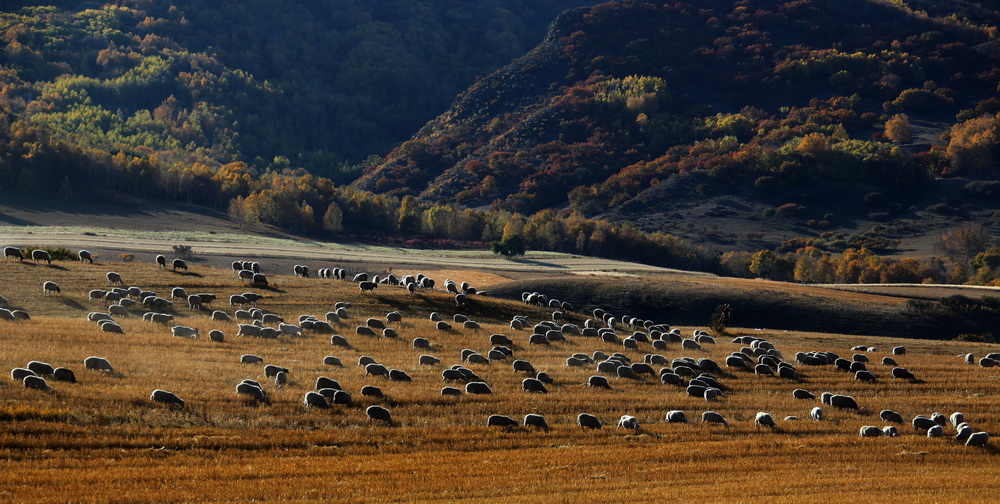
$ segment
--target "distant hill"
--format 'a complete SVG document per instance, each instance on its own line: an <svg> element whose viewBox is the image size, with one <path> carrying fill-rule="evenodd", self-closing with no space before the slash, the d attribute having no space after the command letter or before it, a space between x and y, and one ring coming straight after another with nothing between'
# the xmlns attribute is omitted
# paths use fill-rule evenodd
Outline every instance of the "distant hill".
<svg viewBox="0 0 1000 504"><path fill-rule="evenodd" d="M897 219L916 219L923 233L938 234L957 213L970 220L993 218L997 202L960 188L970 180L942 184L936 176L999 179L997 136L981 145L985 158L970 162L963 132L974 121L987 121L996 132L1000 75L984 44L996 35L997 11L966 2L907 2L908 7L863 0L774 2L709 0L695 4L660 4L638 1L614 2L566 11L553 23L545 40L525 56L469 87L447 111L358 179L357 186L372 191L528 213L545 208L571 208L587 216L632 223L647 231L664 231L726 249L751 248L796 236L815 236L828 231L852 235ZM956 212L945 216L926 209L943 201Z"/></svg>

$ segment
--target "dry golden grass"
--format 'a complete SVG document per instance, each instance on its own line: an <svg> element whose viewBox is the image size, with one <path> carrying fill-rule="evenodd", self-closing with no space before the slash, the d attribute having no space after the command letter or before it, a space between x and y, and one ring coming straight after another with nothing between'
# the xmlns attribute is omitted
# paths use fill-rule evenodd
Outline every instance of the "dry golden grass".
<svg viewBox="0 0 1000 504"><path fill-rule="evenodd" d="M885 425L877 417L880 409L895 409L908 418L921 413L962 411L977 429L999 433L998 371L966 365L955 355L969 351L981 355L996 348L981 344L783 332L752 332L773 341L789 360L799 350L831 350L847 356L853 344L877 345L870 368L882 378L878 384L863 384L829 368L800 368L802 379L793 381L738 372L721 378L728 395L711 404L651 378L632 380L611 379L613 390L591 389L583 385L594 369L566 368L565 358L574 352L618 351L620 347L580 337L544 348L526 345L528 331L512 332L506 324L512 314L523 313L536 322L551 313L511 302L480 298L458 311L451 297L439 291L408 295L402 288L380 287L374 295L360 295L353 283L275 275L270 290L244 288L229 271L193 267L189 276L160 270L147 263L113 265L126 281L168 297L171 286L221 295L214 307L233 313L224 300L230 294L254 290L267 296L258 306L293 321L301 314L323 315L337 301L352 302L351 317L337 328L354 346L350 349L331 347L328 336L312 334L269 340L235 337L236 323L220 323L176 305L177 323L200 328L201 339L172 338L168 327L144 323L139 312L121 322L127 335L102 334L84 315L104 307L87 301L87 290L106 287L107 266L58 263L52 267L2 261L0 295L32 314L30 322L0 322L0 370L6 371L35 359L75 370L79 383L51 382L52 392L31 391L5 377L0 385L0 502L80 502L347 501L605 502L671 498L702 502L813 502L830 498L890 502L993 502L1000 482L995 449L967 448L949 439L927 439L904 424L901 438L858 439L860 425ZM441 368L458 363L463 347L487 353L491 333L504 333L515 339L515 358L525 359L557 379L546 394L525 394L509 363L469 366L493 387L492 396L441 397ZM335 378L354 396L355 406L306 411L299 404L318 376ZM852 394L862 406L860 413L827 409L828 421L805 421L816 402L791 399L793 388ZM354 327L393 309L404 313L398 340L372 339L354 335ZM520 418L527 413L544 414L551 431L487 429L484 419L494 413ZM923 380L919 384L892 380L877 360L896 344L905 344L910 352L896 359ZM465 312L484 326L478 331L436 332L426 314ZM280 390L263 376L263 366L238 363L241 353L261 354L266 362L291 368L290 382ZM366 376L356 362L364 354L414 377L409 384ZM235 384L248 377L263 382L271 403L255 405L234 394ZM703 352L682 351L674 345L662 355L723 358L740 347L723 339ZM393 428L367 422L363 409L372 403L389 407L397 423ZM151 403L147 398L155 387L173 391L188 402L183 410ZM83 359L92 354L108 358L120 372L117 377L83 369ZM640 435L616 431L613 424L622 413L637 416L644 426ZM574 418L583 411L596 415L606 424L602 431L579 431ZM696 423L702 411L717 410L731 421L730 429ZM775 431L755 429L751 420L757 411L769 411L780 424ZM692 424L667 425L662 416L670 409L685 409ZM41 282L54 279L62 288L62 296L42 295ZM361 386L379 385L386 399L360 397ZM414 350L409 342L417 336L430 338L433 350ZM442 358L442 366L417 366L422 352ZM226 331L226 343L212 343L206 336L212 328ZM322 365L325 355L340 356L344 369ZM781 422L786 415L798 415L801 422ZM652 349L629 353L636 361Z"/></svg>

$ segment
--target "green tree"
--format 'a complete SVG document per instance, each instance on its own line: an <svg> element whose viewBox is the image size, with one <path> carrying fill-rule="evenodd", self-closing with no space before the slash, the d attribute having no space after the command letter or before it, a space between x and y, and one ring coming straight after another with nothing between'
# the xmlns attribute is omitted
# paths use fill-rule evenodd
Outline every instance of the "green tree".
<svg viewBox="0 0 1000 504"><path fill-rule="evenodd" d="M491 250L494 254L503 255L508 259L518 255L523 256L525 253L525 246L523 238L519 235L513 235L504 239L497 241L491 242Z"/></svg>

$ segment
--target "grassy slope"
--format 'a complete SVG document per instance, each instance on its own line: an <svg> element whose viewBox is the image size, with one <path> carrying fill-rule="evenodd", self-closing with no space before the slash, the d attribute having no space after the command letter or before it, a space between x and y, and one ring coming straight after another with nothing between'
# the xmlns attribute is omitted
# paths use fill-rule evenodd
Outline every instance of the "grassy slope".
<svg viewBox="0 0 1000 504"><path fill-rule="evenodd" d="M127 336L104 335L82 316L100 305L86 302L86 290L103 286L107 265L58 264L53 267L1 262L2 295L34 314L33 321L0 324L0 368L9 369L35 359L76 370L79 384L53 383L53 393L29 391L7 380L0 381L0 412L19 412L26 420L0 422L0 501L77 502L304 500L385 501L392 495L403 501L456 500L537 502L539 498L596 501L673 496L702 501L740 500L809 501L834 492L843 498L869 499L877 492L881 501L989 501L997 484L995 450L967 449L949 440L930 440L903 425L901 439L857 440L858 426L881 424L876 415L882 407L898 410L905 416L961 410L977 428L997 433L1000 423L995 403L996 371L963 365L955 353L995 351L993 345L772 331L753 332L774 341L786 356L800 350L824 349L849 354L847 347L860 343L878 346L875 361L891 346L905 342L910 354L897 358L924 381L912 384L886 378L876 385L861 384L831 369L804 369L796 382L738 372L722 377L728 396L711 405L654 381L611 379L613 391L590 389L582 385L593 370L566 367L563 360L573 352L614 351L620 347L581 338L543 348L526 346L527 332L510 332L504 321L517 312L539 321L549 313L513 302L481 298L462 311L484 324L482 331L435 332L426 316L431 310L449 316L457 310L448 294L424 292L411 296L397 288L381 288L375 296L360 296L352 283L276 276L260 307L291 319L302 313L323 314L337 299L353 302L352 317L338 328L355 346L336 350L323 335L263 340L234 337L234 325L209 321L206 314L177 309L178 322L207 331L215 327L227 331L227 343L172 338L167 328L145 324L135 316L123 321ZM409 340L427 336L445 366L459 362L460 349L489 350L487 336L498 331L515 339L515 355L557 378L548 395L530 395L520 391L521 376L502 363L472 366L493 388L496 394L447 399L439 395L440 367L419 367ZM194 267L188 276L158 270L147 264L114 265L129 283L164 293L174 286L226 295L247 290L228 271ZM859 413L828 411L828 422L780 422L776 432L755 430L751 417L760 410L806 418L816 402L791 399L791 388L851 393L863 407ZM298 402L320 374L339 380L359 404L326 411L303 411ZM497 412L518 418L529 412L543 413L554 428L549 432L501 431L482 427L487 415ZM353 326L392 309L405 313L398 341L354 336ZM572 425L577 412L595 413L607 425L626 412L641 419L645 432L636 436L612 430L581 432ZM710 408L729 417L731 428L662 424L664 412L683 408L691 418ZM365 377L354 362L362 354L414 376L410 384ZM281 390L264 380L262 366L237 363L242 353L254 353L291 370L291 382ZM232 394L235 383L247 377L262 380L272 403L255 406ZM390 408L399 424L395 429L366 423L363 408L376 401ZM161 407L146 400L153 387L172 390L189 402L184 410ZM83 370L82 359L88 355L105 355L122 371L117 378ZM721 359L739 346L723 341L704 352L682 351L675 346L662 353L670 358L688 355ZM357 394L363 384L379 385L389 398L377 401ZM61 297L42 296L41 280L54 279L64 288ZM320 364L324 355L339 355L347 366L338 369ZM63 420L48 422L29 419L48 414ZM888 371L874 364L875 372L884 378ZM633 359L650 350L645 344Z"/></svg>

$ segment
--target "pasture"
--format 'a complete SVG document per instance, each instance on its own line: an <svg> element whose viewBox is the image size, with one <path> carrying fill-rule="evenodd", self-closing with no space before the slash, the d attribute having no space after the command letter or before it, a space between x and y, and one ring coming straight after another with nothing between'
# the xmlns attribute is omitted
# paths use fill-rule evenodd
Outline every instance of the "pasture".
<svg viewBox="0 0 1000 504"><path fill-rule="evenodd" d="M533 323L551 319L553 309L475 295L463 308L441 289L444 279L429 271L438 288L408 294L404 288L382 285L371 294L360 294L356 282L293 277L290 271L267 271L271 285L260 289L243 284L231 270L194 266L187 273L158 269L148 257L141 262L108 264L0 262L0 296L31 314L31 321L0 321L0 368L6 373L33 360L73 369L78 383L49 381L52 391L29 390L5 375L0 387L0 502L163 502L276 501L411 502L463 500L477 502L599 502L670 498L704 502L812 502L822 499L892 502L994 502L998 486L996 438L986 447L967 447L955 441L950 424L943 438L930 439L907 423L916 415L961 411L977 431L1000 433L999 369L968 365L957 355L972 352L978 357L998 350L997 345L732 328L702 350L682 350L676 342L659 351L644 343L635 351L596 338L575 336L547 345L528 345L532 329L513 330L507 325L513 315L525 315ZM880 380L865 384L831 366L798 366L796 380L725 368L719 375L725 395L712 402L687 395L683 386L663 385L655 376L631 379L608 376L611 390L586 386L596 366L568 367L565 360L574 353L619 352L640 363L646 353L719 361L744 346L729 341L740 334L768 339L793 365L796 351L826 350L851 358L853 345L873 346L868 367ZM220 296L206 311L192 311L175 298L172 324L144 322L139 308L118 319L126 334L103 333L85 315L108 308L102 301L88 301L88 290L109 288L105 272L120 272L125 282L169 298L173 286ZM333 326L351 347L332 347L329 335L312 332L270 339L236 336L237 323L210 320L211 309L233 313L228 297L248 290L265 296L256 306L295 324L302 313L323 319L336 302L350 302L349 317ZM440 371L460 362L463 348L486 355L496 332L514 340L512 358L467 366L492 387L492 395L442 396L443 381ZM320 375L335 379L352 395L353 404L306 410L301 401ZM395 310L403 314L396 339L356 335L355 327ZM521 381L529 375L511 370L513 359L526 360L555 379L545 394L522 392ZM882 409L898 410L904 418L899 437L858 438L862 425L887 425L877 417ZM841 411L814 400L794 400L792 389L853 395L861 409ZM551 429L485 427L489 414L506 415L519 420L529 413L543 414ZM410 383L368 376L357 361L363 355L412 376ZM878 361L895 345L905 345L908 353L894 358L920 380L894 380ZM478 322L482 329L439 331L427 316L435 311L448 321L458 312ZM236 395L235 386L246 378L261 382L269 400L262 402ZM187 401L183 409L149 401L153 389L167 389ZM365 408L381 404L393 413L393 426L366 419ZM104 356L117 368L115 374L83 369L87 356ZM579 413L592 413L605 424L602 430L581 430L574 422ZM266 364L289 368L288 383L279 386L263 372ZM730 427L698 423L702 412L712 410L726 416ZM633 414L643 426L638 432L615 429L618 417ZM768 411L778 423L775 429L754 427L756 412ZM446 273L456 281L490 278L479 272L454 269ZM199 338L171 337L173 324L199 328ZM688 424L666 424L663 415L675 408L687 412ZM579 312L566 312L566 321L582 327L591 307L578 307ZM42 292L43 281L56 281L62 292L51 296ZM827 412L824 421L811 421L809 411L819 404ZM365 384L380 387L385 397L361 396ZM441 358L439 365L418 365L422 353ZM243 353L264 357L261 364L240 364ZM428 338L431 349L413 349L413 338ZM212 328L225 331L225 342L209 341ZM339 356L344 367L324 365L325 356ZM634 331L619 325L619 340ZM698 327L680 327L686 338ZM312 269L335 265L313 261Z"/></svg>

